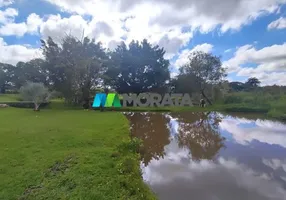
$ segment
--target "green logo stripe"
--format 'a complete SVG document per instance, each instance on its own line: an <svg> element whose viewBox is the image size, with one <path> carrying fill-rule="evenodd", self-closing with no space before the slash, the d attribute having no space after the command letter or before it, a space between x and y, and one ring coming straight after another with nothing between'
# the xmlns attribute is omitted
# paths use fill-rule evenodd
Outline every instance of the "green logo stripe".
<svg viewBox="0 0 286 200"><path fill-rule="evenodd" d="M115 93L109 93L107 96L105 104L105 107L121 107L120 99L119 98L117 94Z"/></svg>
<svg viewBox="0 0 286 200"><path fill-rule="evenodd" d="M113 104L114 107L121 107L120 99L119 98L118 94L115 94Z"/></svg>

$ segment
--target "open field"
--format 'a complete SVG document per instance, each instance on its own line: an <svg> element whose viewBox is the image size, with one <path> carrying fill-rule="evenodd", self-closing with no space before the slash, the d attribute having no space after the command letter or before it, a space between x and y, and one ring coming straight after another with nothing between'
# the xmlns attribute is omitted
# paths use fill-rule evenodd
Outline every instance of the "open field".
<svg viewBox="0 0 286 200"><path fill-rule="evenodd" d="M64 110L46 109L40 112L35 112L30 109L5 108L0 110L0 189L0 199L10 200L15 199L123 199L154 199L153 195L146 185L142 182L139 166L139 158L136 150L139 144L135 141L129 141L129 129L127 119L121 114L117 112L107 112L103 113L79 110Z"/></svg>

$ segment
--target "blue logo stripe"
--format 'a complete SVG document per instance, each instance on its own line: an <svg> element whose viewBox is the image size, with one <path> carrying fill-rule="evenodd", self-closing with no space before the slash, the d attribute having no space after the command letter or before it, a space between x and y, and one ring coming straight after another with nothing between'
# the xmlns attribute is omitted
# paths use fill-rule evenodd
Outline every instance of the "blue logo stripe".
<svg viewBox="0 0 286 200"><path fill-rule="evenodd" d="M106 100L107 95L104 93L99 93L97 94L96 94L92 107L100 107L100 106L104 107Z"/></svg>

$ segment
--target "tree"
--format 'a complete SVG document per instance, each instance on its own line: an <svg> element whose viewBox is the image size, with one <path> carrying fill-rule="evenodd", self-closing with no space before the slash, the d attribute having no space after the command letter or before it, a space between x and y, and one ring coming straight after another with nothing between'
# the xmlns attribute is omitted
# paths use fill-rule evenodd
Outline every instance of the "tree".
<svg viewBox="0 0 286 200"><path fill-rule="evenodd" d="M52 97L52 93L47 90L49 89L45 87L44 84L40 83L27 82L25 85L20 88L20 94L23 100L28 101L32 101L34 104L34 110L37 111L38 111L41 103L46 102Z"/></svg>
<svg viewBox="0 0 286 200"><path fill-rule="evenodd" d="M14 66L9 64L0 63L0 93L6 93L6 91L7 87L11 85L12 75L12 73L11 73L13 70Z"/></svg>
<svg viewBox="0 0 286 200"><path fill-rule="evenodd" d="M66 36L62 41L61 46L55 43L51 37L46 41L42 41L42 47L46 62L44 64L44 69L49 73L49 82L54 89L62 93L67 102L77 104L87 100L89 105L90 93L91 88L97 85L104 71L105 61L107 59L106 54L100 43L95 43L95 41L85 38L81 41L74 37L70 36Z"/></svg>
<svg viewBox="0 0 286 200"><path fill-rule="evenodd" d="M229 85L230 86L232 91L237 92L245 90L245 86L246 87L244 83L240 82L230 82Z"/></svg>
<svg viewBox="0 0 286 200"><path fill-rule="evenodd" d="M166 89L166 82L170 79L169 66L169 61L163 58L165 53L164 48L159 48L159 46L152 46L147 40L143 40L141 43L132 41L127 48L125 43L120 44L115 51L110 53L111 62L105 74L105 84L110 86L120 93L132 93L155 92L162 92Z"/></svg>
<svg viewBox="0 0 286 200"><path fill-rule="evenodd" d="M32 82L42 83L47 86L49 85L48 78L49 78L48 73L44 68L44 62L46 62L42 59L33 59L33 60L26 62L18 62L13 72L14 75L12 80L15 87L18 89L22 86L27 82L29 81Z"/></svg>
<svg viewBox="0 0 286 200"><path fill-rule="evenodd" d="M202 52L194 52L190 54L188 63L180 68L180 74L187 74L192 76L197 84L201 94L207 101L211 106L213 104L212 103L208 97L206 96L205 91L208 86L208 85L217 84L221 83L223 79L226 75L225 70L222 66L220 59L220 58L211 54Z"/></svg>
<svg viewBox="0 0 286 200"><path fill-rule="evenodd" d="M261 82L255 77L252 77L248 79L245 84L250 87L253 88L255 88L259 86Z"/></svg>
<svg viewBox="0 0 286 200"><path fill-rule="evenodd" d="M176 78L172 79L171 84L173 88L174 86L174 92L179 93L188 93L192 94L201 91L197 89L199 86L195 80L196 77L192 74L190 74L180 73Z"/></svg>

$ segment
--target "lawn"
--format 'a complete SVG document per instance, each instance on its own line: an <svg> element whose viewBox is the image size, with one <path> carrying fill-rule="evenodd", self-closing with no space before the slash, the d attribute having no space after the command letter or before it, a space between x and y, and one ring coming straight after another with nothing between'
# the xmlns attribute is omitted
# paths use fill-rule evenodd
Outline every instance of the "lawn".
<svg viewBox="0 0 286 200"><path fill-rule="evenodd" d="M154 196L147 186L142 182L139 166L139 156L136 152L139 143L135 141L129 141L129 131L128 122L122 114L118 112L103 112L76 110L62 110L46 109L39 112L35 112L29 109L5 108L0 110L0 199L6 200L19 199L99 199L153 199Z"/></svg>
<svg viewBox="0 0 286 200"><path fill-rule="evenodd" d="M19 95L17 94L0 94L0 102L15 102L19 101Z"/></svg>

